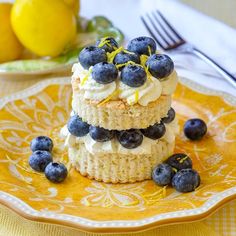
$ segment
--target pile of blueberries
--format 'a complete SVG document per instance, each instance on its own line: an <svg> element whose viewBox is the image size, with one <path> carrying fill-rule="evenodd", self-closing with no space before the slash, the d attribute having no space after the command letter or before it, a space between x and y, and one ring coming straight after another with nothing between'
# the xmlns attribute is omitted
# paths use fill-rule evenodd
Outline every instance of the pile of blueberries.
<svg viewBox="0 0 236 236"><path fill-rule="evenodd" d="M64 181L67 176L68 172L67 169L63 163L61 163L53 162L52 153L51 154L53 147L53 142L49 137L45 136L39 136L32 140L30 147L33 153L32 154L29 159L29 164L33 170L40 172L44 172L47 179L52 182L57 183Z"/></svg>
<svg viewBox="0 0 236 236"><path fill-rule="evenodd" d="M83 137L89 133L92 139L98 142L105 142L110 140L116 137L120 144L124 147L128 149L132 149L137 147L142 144L143 139L143 135L149 138L154 140L159 139L165 134L166 130L164 123L169 123L173 121L175 117L175 112L172 107L168 112L167 117L163 118L160 122L148 127L149 128L138 130L140 129L132 129L119 131L104 129L105 128L90 125L82 120L78 115L73 115L69 120L67 126L68 129L71 134L77 137Z"/></svg>
<svg viewBox="0 0 236 236"><path fill-rule="evenodd" d="M129 42L127 48L116 54L112 62L108 64L108 53L112 53L118 49L118 44L113 37L109 37L103 38L97 41L95 46L89 46L85 48L80 52L79 57L79 61L84 69L88 69L93 66L91 75L94 80L98 83L102 84L106 84L110 83L114 81L118 78L118 70L121 70L120 80L125 84L131 87L139 87L143 85L147 79L147 74L144 67L139 63L141 63L140 56L144 55L148 56L145 66L148 70L152 76L160 80L168 76L173 72L174 68L174 64L170 57L164 54L156 54L156 45L155 41L151 38L142 36L134 39Z"/></svg>
<svg viewBox="0 0 236 236"><path fill-rule="evenodd" d="M155 167L152 174L152 177L155 183L161 186L172 185L177 191L182 192L190 192L195 190L200 184L201 179L197 171L192 168L192 162L189 156L183 153L179 153L171 156L163 163L160 164ZM203 120L196 118L194 119L190 119L185 122L184 127L184 133L187 138L191 140L200 140L207 132L207 126Z"/></svg>

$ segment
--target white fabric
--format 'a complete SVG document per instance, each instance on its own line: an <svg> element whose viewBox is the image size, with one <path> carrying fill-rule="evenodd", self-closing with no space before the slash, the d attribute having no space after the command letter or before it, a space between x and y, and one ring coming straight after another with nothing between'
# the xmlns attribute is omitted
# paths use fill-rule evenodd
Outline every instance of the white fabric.
<svg viewBox="0 0 236 236"><path fill-rule="evenodd" d="M122 30L126 37L126 41L141 35L149 35L142 23L139 16L141 15L154 10L159 9L175 27L183 37L213 58L220 64L236 76L236 30L187 6L173 0L88 0L81 0L82 9L80 14L87 17L91 17L95 15L104 15L111 19L114 24L115 25ZM174 59L178 73L182 76L186 76L205 86L230 93L234 95L236 94L236 90L229 84L212 68L194 56L190 55L173 54L170 56Z"/></svg>

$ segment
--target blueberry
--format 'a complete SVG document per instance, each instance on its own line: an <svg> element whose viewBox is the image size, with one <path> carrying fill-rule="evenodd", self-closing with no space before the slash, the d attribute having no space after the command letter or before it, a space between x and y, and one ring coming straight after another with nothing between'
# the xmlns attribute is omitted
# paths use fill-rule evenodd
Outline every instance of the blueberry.
<svg viewBox="0 0 236 236"><path fill-rule="evenodd" d="M192 169L183 169L176 173L172 179L172 185L177 191L185 193L194 191L200 184L200 177L197 171L196 171Z"/></svg>
<svg viewBox="0 0 236 236"><path fill-rule="evenodd" d="M165 134L166 130L165 125L161 122L159 123L157 123L152 126L147 127L149 128L143 129L140 131L144 134L143 135L147 137L155 140L160 138Z"/></svg>
<svg viewBox="0 0 236 236"><path fill-rule="evenodd" d="M114 38L110 37L107 37L103 38L99 40L96 42L96 46L103 49L107 52L111 53L111 52L116 50L118 48L118 44Z"/></svg>
<svg viewBox="0 0 236 236"><path fill-rule="evenodd" d="M64 181L68 174L67 168L66 168L64 164L60 163L58 163L54 162L47 165L45 169L45 175L48 180L54 183L60 183Z"/></svg>
<svg viewBox="0 0 236 236"><path fill-rule="evenodd" d="M156 49L156 45L155 41L152 38L148 37L143 36L133 39L129 42L127 47L129 51L130 51L140 54L138 55L146 54L144 55L149 55L155 53Z"/></svg>
<svg viewBox="0 0 236 236"><path fill-rule="evenodd" d="M106 129L99 127L94 126L90 126L89 131L89 135L90 133L91 138L98 142L105 142L111 140L114 136L114 131Z"/></svg>
<svg viewBox="0 0 236 236"><path fill-rule="evenodd" d="M121 145L126 148L128 149L132 149L137 147L141 145L143 140L143 136L140 130L135 129L131 129L129 130L117 131L117 138Z"/></svg>
<svg viewBox="0 0 236 236"><path fill-rule="evenodd" d="M200 140L207 132L207 126L205 122L203 120L195 118L196 119L191 119L187 121L186 122L184 126L184 132L185 136L191 140Z"/></svg>
<svg viewBox="0 0 236 236"><path fill-rule="evenodd" d="M51 152L53 147L53 142L49 137L45 136L39 136L35 138L31 141L30 147L33 152L37 150L43 150Z"/></svg>
<svg viewBox="0 0 236 236"><path fill-rule="evenodd" d="M167 123L168 123L172 122L175 118L175 110L172 108L170 108L168 112L166 117L162 118L162 122Z"/></svg>
<svg viewBox="0 0 236 236"><path fill-rule="evenodd" d="M146 63L146 67L147 66L150 73L156 78L160 78L160 79L168 76L173 72L174 68L174 64L172 60L169 56L162 54L152 54L148 59Z"/></svg>
<svg viewBox="0 0 236 236"><path fill-rule="evenodd" d="M83 122L81 118L77 115L72 115L74 116L71 116L67 124L67 127L70 133L75 136L77 137L81 137L86 135L87 133L88 135L89 129L89 124L85 122Z"/></svg>
<svg viewBox="0 0 236 236"><path fill-rule="evenodd" d="M152 177L155 183L161 186L168 185L171 183L172 177L173 177L175 173L172 168L172 167L165 163L163 163L158 165L157 165L154 169L152 173Z"/></svg>
<svg viewBox="0 0 236 236"><path fill-rule="evenodd" d="M123 51L119 53L115 56L115 57L113 61L114 64L117 65L121 65L131 61L137 64L140 64L140 59L139 55L133 52ZM118 68L121 69L125 66L121 66L121 67Z"/></svg>
<svg viewBox="0 0 236 236"><path fill-rule="evenodd" d="M53 161L52 158L51 153L47 151L43 150L36 150L38 151L34 151L32 155L30 156L29 160L29 164L31 167L33 169L37 171L43 172L48 164Z"/></svg>
<svg viewBox="0 0 236 236"><path fill-rule="evenodd" d="M174 154L168 158L165 162L171 166L178 171L182 169L191 169L192 167L192 161L190 157L183 153L177 153L179 154Z"/></svg>
<svg viewBox="0 0 236 236"><path fill-rule="evenodd" d="M118 76L118 71L115 66L114 64L108 63L106 62L102 62L97 64L93 67L92 74L92 78L98 83L103 84L107 84L112 82L116 80Z"/></svg>
<svg viewBox="0 0 236 236"><path fill-rule="evenodd" d="M131 87L138 87L142 86L145 82L147 78L146 73L143 67L142 66L134 65L128 65L124 67L121 72L121 81L125 84Z"/></svg>
<svg viewBox="0 0 236 236"><path fill-rule="evenodd" d="M106 62L107 60L107 58L106 51L101 48L99 48L94 46L90 46L85 48L80 52L79 56L79 60L80 64L86 69L89 69L90 66L94 66L96 64L100 62Z"/></svg>

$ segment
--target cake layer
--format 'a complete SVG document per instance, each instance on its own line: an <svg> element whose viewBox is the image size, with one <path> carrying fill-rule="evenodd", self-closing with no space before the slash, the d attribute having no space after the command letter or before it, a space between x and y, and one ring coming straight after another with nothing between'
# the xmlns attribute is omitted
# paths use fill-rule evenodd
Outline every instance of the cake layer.
<svg viewBox="0 0 236 236"><path fill-rule="evenodd" d="M157 100L148 104L147 106L142 106L138 104L132 106L126 105L125 101L111 101L102 105L100 105L96 102L90 100L84 99L83 94L78 90L74 90L73 96L72 107L75 112L85 121L90 124L94 126L99 126L111 130L124 130L134 128L138 129L145 128L158 122L160 122L161 118L166 117L167 113L171 106L171 96L162 96Z"/></svg>
<svg viewBox="0 0 236 236"><path fill-rule="evenodd" d="M156 143L156 144L152 154L129 154L109 153L98 155L100 154L93 154L88 151L83 143L78 143L75 147L70 147L68 152L71 163L83 176L87 176L88 178L109 183L131 183L148 179L152 179L151 178L152 169L158 164L162 162L166 159L173 154L175 142L169 143L163 140Z"/></svg>

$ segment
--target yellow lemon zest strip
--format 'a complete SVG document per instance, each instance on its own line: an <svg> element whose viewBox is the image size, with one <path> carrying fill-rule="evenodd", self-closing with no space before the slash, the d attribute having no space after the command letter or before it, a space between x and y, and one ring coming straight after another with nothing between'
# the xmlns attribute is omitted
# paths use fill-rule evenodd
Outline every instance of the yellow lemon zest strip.
<svg viewBox="0 0 236 236"><path fill-rule="evenodd" d="M98 47L103 47L106 43L109 47L110 45L109 41L110 43L110 41L106 39L109 37L106 37L102 39L99 44Z"/></svg>
<svg viewBox="0 0 236 236"><path fill-rule="evenodd" d="M120 89L118 89L116 90L105 99L101 101L98 105L99 106L100 106L106 103L113 97L119 94L120 93Z"/></svg>
<svg viewBox="0 0 236 236"><path fill-rule="evenodd" d="M148 47L148 51L149 55L153 54L151 52L151 49L149 45Z"/></svg>
<svg viewBox="0 0 236 236"><path fill-rule="evenodd" d="M135 54L135 53L124 49L123 51L128 54Z"/></svg>
<svg viewBox="0 0 236 236"><path fill-rule="evenodd" d="M123 50L123 47L120 47L114 51L110 53L108 51L107 55L108 61L109 63L113 63L113 61L116 55Z"/></svg>
<svg viewBox="0 0 236 236"><path fill-rule="evenodd" d="M82 79L81 84L82 87L88 79L92 71L92 68L90 67L88 72L86 76Z"/></svg>
<svg viewBox="0 0 236 236"><path fill-rule="evenodd" d="M138 103L139 95L139 90L136 90L135 93L135 103Z"/></svg>
<svg viewBox="0 0 236 236"><path fill-rule="evenodd" d="M173 169L176 174L178 170L176 168L172 167L172 169Z"/></svg>
<svg viewBox="0 0 236 236"><path fill-rule="evenodd" d="M121 67L129 65L137 65L139 64L136 64L136 63L132 61L128 61L128 62L121 64L116 65L117 69L119 69ZM139 65L139 66L140 66L141 65Z"/></svg>
<svg viewBox="0 0 236 236"><path fill-rule="evenodd" d="M179 163L183 163L187 158L188 160L188 156L187 155L179 161Z"/></svg>

